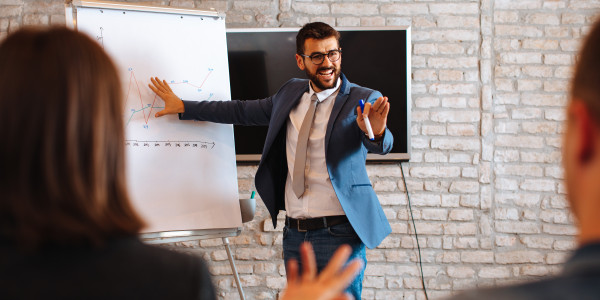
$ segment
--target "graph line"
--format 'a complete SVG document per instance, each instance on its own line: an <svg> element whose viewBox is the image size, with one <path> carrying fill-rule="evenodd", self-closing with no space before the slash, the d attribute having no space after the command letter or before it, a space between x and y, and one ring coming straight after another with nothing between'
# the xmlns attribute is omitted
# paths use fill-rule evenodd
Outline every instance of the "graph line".
<svg viewBox="0 0 600 300"><path fill-rule="evenodd" d="M155 93L151 104L144 104L140 86L138 81L135 75L133 68L129 68L130 75L125 103L125 109L126 107L133 89L137 91L137 95L139 99L140 103L140 109L131 109L131 115L127 121L126 126L130 123L134 116L136 114L141 112L143 115L144 125L147 126L150 118L152 114L152 109L164 109L164 107L159 106L155 106L156 101L158 96ZM202 88L214 70L214 69L208 68L208 73L205 77L200 85L191 84L188 80L184 80L180 82L171 81L171 85L176 84L186 84L198 89L199 93L202 89ZM214 93L210 93L207 100L211 99ZM149 108L149 110L146 114L146 112Z"/></svg>

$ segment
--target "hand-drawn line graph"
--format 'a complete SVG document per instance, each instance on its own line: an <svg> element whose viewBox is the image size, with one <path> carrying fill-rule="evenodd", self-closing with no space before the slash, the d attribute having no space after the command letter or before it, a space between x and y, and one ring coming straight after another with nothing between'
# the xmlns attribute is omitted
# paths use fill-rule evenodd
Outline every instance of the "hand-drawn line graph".
<svg viewBox="0 0 600 300"><path fill-rule="evenodd" d="M129 103L129 98L138 97L140 105L139 108L130 108L131 113L126 123L126 127L128 126L136 114L142 113L143 117L143 128L148 129L148 124L152 115L152 111L155 109L163 109L165 106L155 106L158 96L152 92L152 99L151 103L144 103L142 92L139 82L135 76L135 72L131 66L128 70L130 74L125 103L125 108ZM208 73L205 77L200 85L198 85L191 83L187 80L183 80L178 82L173 80L169 81L169 85L186 85L195 88L197 93L203 92L202 88L214 70L214 69L208 67ZM209 100L213 97L214 93L209 93L208 98L203 100ZM149 88L145 86L141 87L149 90ZM132 93L138 93L132 96Z"/></svg>
<svg viewBox="0 0 600 300"><path fill-rule="evenodd" d="M127 91L124 103L125 118L127 118L125 125L134 136L150 134L149 139L136 137L125 139L125 146L134 149L154 148L177 149L187 149L210 150L215 147L215 142L210 142L186 139L176 140L164 139L160 137L150 137L155 136L152 131L145 131L150 129L149 123L150 123L154 112L165 108L158 103L161 102L159 96L154 93L145 83L138 80L134 68L128 67L129 81L127 85ZM206 101L212 98L214 94L203 91L203 87L214 70L208 67L208 72L200 84L195 84L185 80L178 81L172 80L167 83L178 93L178 91L173 87L180 86L179 90L183 88L193 88L192 93L198 95L203 93ZM159 122L152 126L163 126L164 123ZM141 133L140 129L147 133ZM188 96L191 90L188 90Z"/></svg>

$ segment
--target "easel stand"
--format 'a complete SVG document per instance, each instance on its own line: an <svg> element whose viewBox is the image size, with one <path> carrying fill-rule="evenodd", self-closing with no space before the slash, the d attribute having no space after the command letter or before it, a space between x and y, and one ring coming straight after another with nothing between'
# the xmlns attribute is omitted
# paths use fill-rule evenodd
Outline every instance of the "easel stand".
<svg viewBox="0 0 600 300"><path fill-rule="evenodd" d="M240 235L241 231L241 228L234 228L230 229L213 229L197 230L175 231L148 233L141 234L140 238L149 244L159 244L179 242L197 240L217 238L221 238L228 256L233 275L235 279L239 295L241 300L245 300L245 296L241 284L238 272L230 249L228 237L232 237Z"/></svg>

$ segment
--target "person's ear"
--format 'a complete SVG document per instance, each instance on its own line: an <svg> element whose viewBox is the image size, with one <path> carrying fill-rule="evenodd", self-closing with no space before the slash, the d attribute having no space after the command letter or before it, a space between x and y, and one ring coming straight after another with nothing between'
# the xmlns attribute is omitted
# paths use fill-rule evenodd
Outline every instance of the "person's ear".
<svg viewBox="0 0 600 300"><path fill-rule="evenodd" d="M298 66L300 70L304 71L305 70L304 59L305 58L298 54L296 54L295 57L296 57L297 65Z"/></svg>
<svg viewBox="0 0 600 300"><path fill-rule="evenodd" d="M575 158L576 158L579 164L584 164L593 159L595 155L598 155L598 145L595 144L598 139L598 133L597 125L591 115L588 107L581 101L573 100L569 106L568 112L572 128L570 134L576 135L570 141L575 143L573 146Z"/></svg>

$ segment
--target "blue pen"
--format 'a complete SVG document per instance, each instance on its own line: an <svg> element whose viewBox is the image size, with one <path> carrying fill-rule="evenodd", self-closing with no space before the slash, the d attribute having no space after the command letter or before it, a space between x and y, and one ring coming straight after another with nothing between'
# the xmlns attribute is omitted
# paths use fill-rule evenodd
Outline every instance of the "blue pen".
<svg viewBox="0 0 600 300"><path fill-rule="evenodd" d="M369 120L367 116L363 116L364 121L368 134L368 136L370 140L374 140L374 136L372 128ZM361 113L364 113L364 109L365 103L363 99L362 98L359 102L361 110Z"/></svg>

